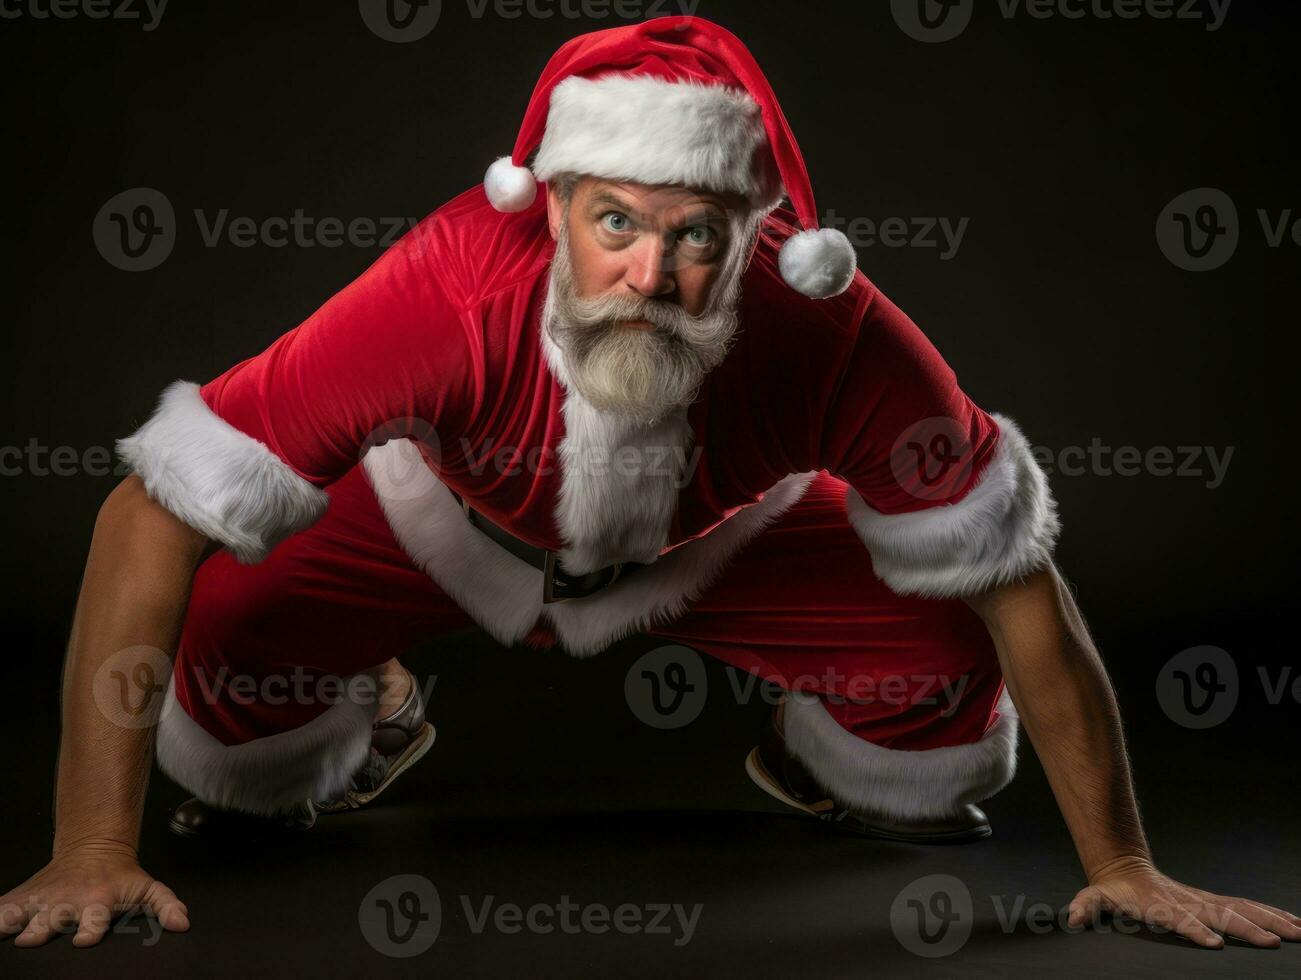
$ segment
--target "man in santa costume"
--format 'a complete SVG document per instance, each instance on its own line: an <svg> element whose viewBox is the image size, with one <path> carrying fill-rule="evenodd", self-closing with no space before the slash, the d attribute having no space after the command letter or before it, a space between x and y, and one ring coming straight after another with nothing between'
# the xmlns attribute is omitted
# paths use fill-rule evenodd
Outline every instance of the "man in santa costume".
<svg viewBox="0 0 1301 980"><path fill-rule="evenodd" d="M1059 524L1048 487L1016 423L976 407L920 330L856 268L854 250L840 233L818 228L812 188L792 132L756 61L733 35L699 18L669 17L574 38L547 63L511 154L490 166L485 181L441 207L301 325L205 385L177 380L119 452L135 471L107 500L98 520L68 653L54 860L6 898L4 929L26 946L75 928L77 943L97 943L115 909L145 904L171 929L188 928L186 906L135 862L151 729L114 723L95 705L94 680L109 659L128 678L175 650L155 742L159 767L195 795L171 819L177 833L202 836L249 816L307 828L318 811L362 807L426 752L434 736L416 687L396 657L420 642L476 623L504 645L554 646L584 658L637 631L689 646L776 683L788 692L746 768L760 787L792 808L868 836L920 842L977 840L991 831L977 804L1007 784L1015 768L1019 714L1043 763L1090 880L1072 904L1073 923L1119 908L1209 946L1223 943L1216 930L1266 946L1301 937L1301 920L1281 910L1184 886L1155 870L1138 818L1114 696L1079 614L1050 559Z"/></svg>

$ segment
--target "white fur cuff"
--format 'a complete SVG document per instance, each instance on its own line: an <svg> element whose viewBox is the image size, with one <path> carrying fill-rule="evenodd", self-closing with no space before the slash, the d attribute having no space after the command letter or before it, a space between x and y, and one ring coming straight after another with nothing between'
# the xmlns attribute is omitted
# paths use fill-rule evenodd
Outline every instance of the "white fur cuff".
<svg viewBox="0 0 1301 980"><path fill-rule="evenodd" d="M890 516L876 511L851 487L846 497L850 521L869 550L876 573L895 593L947 598L975 594L1021 577L1049 563L1060 526L1047 480L1021 431L1010 418L994 414L1001 433L993 459L989 461L976 486L958 503Z"/></svg>
<svg viewBox="0 0 1301 980"><path fill-rule="evenodd" d="M376 703L373 698L342 699L299 728L236 745L225 745L194 721L175 698L174 681L169 684L157 731L156 761L164 773L203 802L216 807L259 816L273 816L289 812L307 800L320 801L332 799L348 787L351 777L363 766L369 754Z"/></svg>
<svg viewBox="0 0 1301 980"><path fill-rule="evenodd" d="M142 480L150 497L192 528L226 546L242 564L260 562L277 542L313 524L326 511L328 495L298 475L265 445L216 416L200 396L200 385L177 379L163 391L154 414L130 436L116 441L118 455Z"/></svg>
<svg viewBox="0 0 1301 980"><path fill-rule="evenodd" d="M920 750L887 749L860 738L841 727L828 712L818 696L797 692L787 695L784 719L786 747L823 789L840 803L880 816L896 819L936 819L955 815L962 806L989 798L1007 785L1015 774L1019 722L1006 687L996 707L1001 716L980 740L971 744Z"/></svg>

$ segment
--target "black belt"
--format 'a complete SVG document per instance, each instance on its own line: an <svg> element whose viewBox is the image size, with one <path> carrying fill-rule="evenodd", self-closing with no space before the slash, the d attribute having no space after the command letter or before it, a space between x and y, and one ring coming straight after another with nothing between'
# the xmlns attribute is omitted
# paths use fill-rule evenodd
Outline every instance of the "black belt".
<svg viewBox="0 0 1301 980"><path fill-rule="evenodd" d="M641 568L643 564L635 562L618 562L584 575L572 575L563 569L555 552L525 542L471 507L466 499L452 491L461 504L470 523L510 553L543 572L543 603L550 603L586 597Z"/></svg>

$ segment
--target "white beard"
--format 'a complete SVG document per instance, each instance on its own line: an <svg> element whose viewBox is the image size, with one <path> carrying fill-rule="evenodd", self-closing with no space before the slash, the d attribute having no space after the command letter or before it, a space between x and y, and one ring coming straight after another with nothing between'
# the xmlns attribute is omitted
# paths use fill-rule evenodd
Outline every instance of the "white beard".
<svg viewBox="0 0 1301 980"><path fill-rule="evenodd" d="M556 522L566 545L558 554L563 568L571 574L585 574L617 561L653 562L666 545L680 489L688 481L693 435L686 413L708 371L723 359L735 329L742 261L750 254L749 229L743 227L731 238L731 250L710 304L698 318L674 314L663 302L614 304L615 319L645 319L658 327L652 332L590 322L579 329L589 334L586 359L563 340L577 335L565 327L575 302L566 233L559 234L542 320L542 346L550 369L567 392L562 410L567 431L559 449L562 483L556 507ZM603 308L599 300L585 312Z"/></svg>
<svg viewBox="0 0 1301 980"><path fill-rule="evenodd" d="M558 553L563 569L570 573L585 574L615 562L632 561L647 564L655 560L666 545L694 436L684 409L676 410L652 426L631 422L595 408L576 392L568 392L563 406L566 434L558 452L563 476L555 516L567 545Z"/></svg>
<svg viewBox="0 0 1301 980"><path fill-rule="evenodd" d="M748 253L748 242L733 243L705 309L694 317L677 303L627 292L607 293L592 297L579 296L572 262L566 222L562 223L551 265L542 331L554 344L564 364L563 382L597 408L652 425L674 410L692 403L707 373L724 359L737 327L740 277L734 261ZM653 324L651 330L630 329L622 324L641 319Z"/></svg>

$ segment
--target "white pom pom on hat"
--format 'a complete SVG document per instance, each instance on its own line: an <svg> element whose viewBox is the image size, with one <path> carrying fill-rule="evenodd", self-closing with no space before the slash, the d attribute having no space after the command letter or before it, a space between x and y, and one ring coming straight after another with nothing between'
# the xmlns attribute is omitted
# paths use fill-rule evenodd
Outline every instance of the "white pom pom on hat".
<svg viewBox="0 0 1301 980"><path fill-rule="evenodd" d="M566 171L637 183L677 185L743 194L753 207L769 210L787 196L803 230L791 236L780 249L778 264L783 280L799 293L822 300L848 290L857 270L857 255L847 238L837 230L819 228L810 179L802 155L770 85L746 46L727 30L696 16L668 16L578 36L565 43L548 62L531 98L512 155L494 161L484 178L485 193L496 210L511 213L527 209L536 200L537 184ZM525 165L536 149L532 171Z"/></svg>
<svg viewBox="0 0 1301 980"><path fill-rule="evenodd" d="M487 170L484 180L484 188L489 200L497 211L507 213L516 213L527 209L534 201L537 190L536 179L528 168L514 165L508 155L497 159Z"/></svg>
<svg viewBox="0 0 1301 980"><path fill-rule="evenodd" d="M834 229L819 228L800 232L789 237L780 249L778 257L779 270L785 282L800 293L815 299L827 298L844 292L850 286L857 268L857 255L852 245L844 234Z"/></svg>

